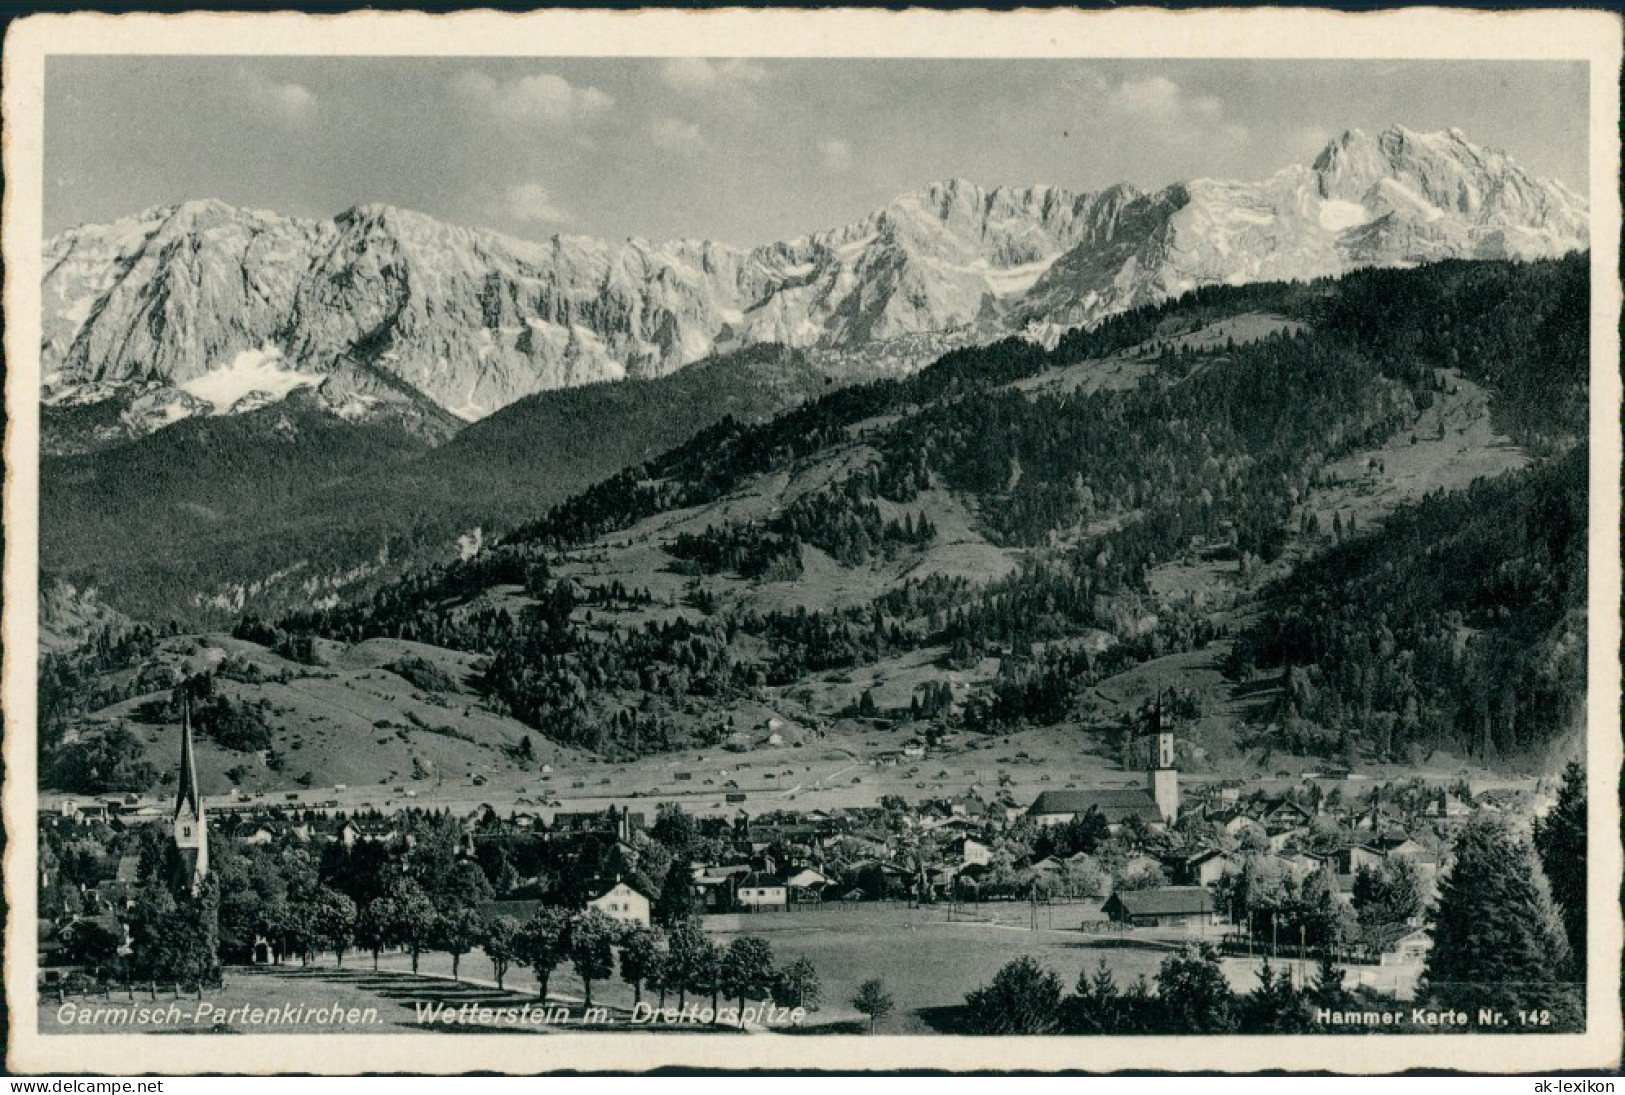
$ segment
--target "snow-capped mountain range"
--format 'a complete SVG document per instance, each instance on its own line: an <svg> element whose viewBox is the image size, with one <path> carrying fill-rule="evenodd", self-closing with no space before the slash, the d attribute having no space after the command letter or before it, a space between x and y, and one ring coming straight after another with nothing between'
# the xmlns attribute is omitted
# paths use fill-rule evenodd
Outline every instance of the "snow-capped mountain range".
<svg viewBox="0 0 1625 1095"><path fill-rule="evenodd" d="M768 341L853 358L923 364L945 345L1021 332L1037 338L1203 285L1335 275L1359 266L1408 264L1444 258L1537 258L1588 247L1588 205L1559 183L1534 178L1503 153L1473 145L1458 131L1421 135L1396 126L1374 136L1351 130L1327 146L1312 165L1293 165L1258 183L1198 179L1146 194L1124 184L1088 194L1047 187L985 189L956 179L904 195L854 224L749 250L709 241L611 241L569 235L533 243L391 207L363 204L329 220L298 219L203 201L156 208L111 224L76 227L46 242L42 355L45 401L59 407L119 400L119 430L138 435L185 417L242 410L313 387L336 412L355 419L383 410L474 421L529 393L603 380L663 375L715 353Z"/></svg>

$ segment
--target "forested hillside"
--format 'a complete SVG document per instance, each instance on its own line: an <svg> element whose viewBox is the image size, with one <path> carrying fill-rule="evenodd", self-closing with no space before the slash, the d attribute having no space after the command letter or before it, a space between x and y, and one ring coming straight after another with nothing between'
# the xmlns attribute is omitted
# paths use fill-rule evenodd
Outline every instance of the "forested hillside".
<svg viewBox="0 0 1625 1095"><path fill-rule="evenodd" d="M1309 562L1279 584L1271 612L1226 659L1233 673L1288 670L1286 698L1259 732L1296 751L1385 757L1446 743L1505 756L1538 749L1562 733L1576 708L1583 581L1586 370L1586 258L1528 264L1453 264L1351 275L1337 282L1210 289L1067 336L1051 351L1016 340L950 354L917 376L842 389L759 425L726 418L661 456L629 468L560 504L473 559L425 571L366 600L285 617L275 634L412 639L483 655L487 700L556 740L621 755L665 749L721 734L731 702L919 649L940 648L944 666L1000 657L998 677L963 705L970 728L1067 721L1084 689L1138 662L1202 647L1230 633L1229 616L1152 595L1148 575L1173 559L1229 559L1245 575L1285 572L1288 545ZM1526 447L1556 460L1519 478L1429 500L1362 534L1311 535L1295 515L1322 490L1327 462L1403 437L1455 377L1476 379ZM992 581L909 576L906 563L937 548L937 504L946 496L970 508L981 536L1020 560L1012 576ZM652 615L636 577L604 582L555 573L564 554L655 539L666 569L694 575L684 606ZM761 607L751 590L799 583L814 558L877 575L877 593L863 605L784 611ZM1191 336L1219 317L1279 316L1274 332L1247 342L1202 343ZM1012 382L1095 368L1130 372L1130 383L1025 388ZM765 516L715 520L671 536L657 531L730 500ZM793 499L767 505L763 492L800 477L813 484ZM1088 650L1073 640L1104 633Z"/></svg>
<svg viewBox="0 0 1625 1095"><path fill-rule="evenodd" d="M1391 367L1406 362L1457 369L1498 393L1495 411L1520 444L1542 446L1584 435L1588 407L1589 335L1589 278L1585 255L1572 255L1560 261L1528 264L1445 262L1418 271L1372 270L1348 279L1314 311L1316 325L1345 336Z"/></svg>
<svg viewBox="0 0 1625 1095"><path fill-rule="evenodd" d="M47 572L98 590L104 600L137 619L203 626L227 624L243 611L278 612L335 596L362 594L407 567L446 557L474 528L496 533L624 466L652 457L725 415L752 423L823 392L827 382L798 354L773 345L694 365L673 376L633 384L605 383L527 396L436 447L389 423L349 422L334 416L306 392L239 416L191 419L132 442L82 455L45 458L42 463L41 550Z"/></svg>
<svg viewBox="0 0 1625 1095"><path fill-rule="evenodd" d="M317 408L306 393L296 393L282 403L233 417L191 419L130 444L89 454L45 459L41 468L40 541L44 586L53 575L96 590L126 615L149 621L196 620L242 611L237 591L294 567L280 576L308 600L327 591L304 587L305 578L347 570L405 546L398 539L412 528L413 511L383 522L367 507L337 507L312 520L317 498L344 492L347 485L427 453L428 443L391 426L347 422Z"/></svg>
<svg viewBox="0 0 1625 1095"><path fill-rule="evenodd" d="M1518 756L1546 745L1582 725L1585 698L1587 473L1584 449L1577 448L1551 463L1457 493L1435 496L1391 516L1380 532L1333 547L1278 585L1265 618L1236 645L1233 667L1239 674L1253 667L1286 673L1280 716L1283 744L1295 751L1326 752L1373 748L1390 757L1443 741L1482 758Z"/></svg>

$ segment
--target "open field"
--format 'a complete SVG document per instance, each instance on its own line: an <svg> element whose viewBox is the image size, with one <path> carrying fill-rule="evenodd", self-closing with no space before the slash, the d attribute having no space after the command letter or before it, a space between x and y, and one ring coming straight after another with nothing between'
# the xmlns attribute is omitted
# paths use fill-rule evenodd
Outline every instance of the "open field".
<svg viewBox="0 0 1625 1095"><path fill-rule="evenodd" d="M969 992L988 983L1004 964L1028 954L1057 972L1069 993L1083 970L1092 973L1103 959L1123 989L1142 975L1153 982L1162 961L1186 940L1203 936L1146 930L1114 931L1107 925L1097 901L1033 907L1020 901L958 906L951 916L947 906L831 905L815 911L709 917L706 925L721 941L747 932L770 941L778 962L804 956L812 962L822 978L824 1004L807 1026L838 1030L865 1030L868 1022L849 1003L862 982L880 978L895 999L896 1011L879 1029L886 1034L921 1034L953 1029L954 1013ZM1225 972L1234 991L1248 992L1256 985L1256 964L1243 959L1225 959ZM1223 929L1207 929L1216 941Z"/></svg>
<svg viewBox="0 0 1625 1095"><path fill-rule="evenodd" d="M987 983L1005 963L1029 953L1054 969L1070 990L1080 972L1104 959L1124 987L1141 975L1153 980L1161 962L1185 937L1146 930L1123 933L1109 930L1096 901L1037 908L1038 931L1030 930L1031 907L1021 901L958 906L951 921L947 905L909 907L900 903L831 904L782 913L712 915L703 918L704 928L719 945L747 933L768 941L780 966L797 957L808 957L821 977L823 1003L804 1026L833 1032L866 1029L866 1021L849 1003L862 982L878 976L896 999L896 1012L879 1029L890 1034L931 1033L942 1028L967 993ZM617 979L594 984L594 1002L622 1009L633 1006L633 990ZM562 965L550 980L550 996L579 999L583 987L572 971ZM1235 990L1248 991L1255 984L1254 967L1243 960L1226 960L1226 971ZM463 959L463 975L488 979L490 965L477 953ZM424 972L450 976L449 957L425 954L421 966ZM506 980L509 986L533 993L535 982L529 971L516 968ZM402 969L409 960L403 955L385 955L384 969ZM371 961L364 956L347 962L357 965Z"/></svg>
<svg viewBox="0 0 1625 1095"><path fill-rule="evenodd" d="M1529 457L1496 429L1491 417L1489 392L1452 370L1443 370L1447 390L1435 394L1433 405L1422 413L1409 432L1403 431L1379 448L1358 451L1325 467L1328 484L1310 496L1291 519L1294 524L1306 514L1315 515L1323 534L1330 536L1334 514L1346 525L1352 517L1365 529L1374 526L1399 505L1417 501L1430 492L1460 490L1479 479L1491 479L1528 466Z"/></svg>
<svg viewBox="0 0 1625 1095"><path fill-rule="evenodd" d="M802 1026L807 1032L862 1032L868 1023L849 1003L863 981L879 977L896 1001L896 1011L878 1029L891 1035L951 1031L965 994L989 982L1003 964L1029 954L1055 971L1070 991L1082 971L1092 974L1103 959L1123 988L1142 976L1153 982L1162 960L1189 937L1176 932L1114 931L1105 924L1097 902L1032 907L1019 902L974 905L912 907L890 904L835 905L792 912L705 917L704 927L719 945L746 933L768 940L778 964L806 956L822 980L822 1004ZM584 986L567 963L551 975L547 1015L535 1022L501 1022L473 1028L426 1013L437 1002L452 1012L462 1007L537 1010L536 981L527 968L510 969L505 990L496 989L489 962L477 951L462 958L461 981L452 981L449 955L424 953L415 977L405 953L386 953L375 972L369 954L351 952L341 969L325 954L312 967L293 965L227 969L224 988L176 997L171 989L98 997L68 997L68 1009L47 991L42 994L38 1017L42 1033L349 1033L456 1032L532 1033L628 1026L635 992L617 977L593 984L593 1003L607 1011L587 1024L583 1012ZM1353 969L1348 979L1407 994L1414 985L1414 968ZM1234 957L1223 962L1232 990L1245 993L1255 987L1258 962ZM165 1022L120 1018L118 1008L161 1011ZM268 1009L259 1023L231 1011L251 1008ZM87 1008L95 1021L76 1021Z"/></svg>
<svg viewBox="0 0 1625 1095"><path fill-rule="evenodd" d="M305 752L331 750L348 764L385 754L396 774L386 779L358 777L344 787L289 788L262 768L248 787L264 788L242 805L300 808L335 802L335 809L445 808L463 816L489 804L500 813L604 810L612 805L644 812L650 822L659 803L673 802L699 817L872 806L889 794L913 801L975 791L986 801L1006 790L1021 805L1048 789L1140 786L1145 776L1107 755L1097 732L1075 722L997 735L960 734L922 759L901 758L902 744L916 732L906 723L891 726L846 718L809 720L802 702L782 693L738 708L740 753L718 746L675 751L628 762L613 762L553 745L536 735L538 762L527 770L508 758L497 743L520 736L520 725L471 707L470 725L490 730L489 746L418 730L396 717L388 734L368 724L314 738L304 730ZM1181 775L1187 787L1222 779L1246 779L1253 788L1279 791L1323 763L1315 758L1235 750L1234 738L1249 708L1270 701L1268 684L1235 695L1215 667L1222 644L1153 659L1103 683L1084 698L1090 726L1101 726L1171 685L1207 696L1205 715L1182 724L1181 736L1197 750ZM816 702L851 702L867 687L885 704L907 695L915 681L933 677L967 684L986 676L994 662L961 673L939 669L924 651L782 690L817 695ZM1356 793L1384 780L1417 777L1441 783L1465 777L1475 790L1529 782L1440 751L1421 766L1363 765L1344 793ZM343 702L386 713L392 692L409 695L413 688L390 672L378 670L345 671L354 688L339 688ZM223 770L244 758L204 742L199 747L200 774L212 811L236 803ZM149 739L152 762L168 771L179 743L174 729L134 727ZM413 780L393 758L403 754L440 758L434 777ZM161 809L166 803L162 792L140 800ZM46 793L42 806L71 797Z"/></svg>

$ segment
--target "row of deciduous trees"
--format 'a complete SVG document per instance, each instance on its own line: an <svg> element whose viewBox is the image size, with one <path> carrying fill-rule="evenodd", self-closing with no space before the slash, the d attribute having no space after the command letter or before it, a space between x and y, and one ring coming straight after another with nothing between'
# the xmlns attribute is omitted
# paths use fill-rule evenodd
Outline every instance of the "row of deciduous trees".
<svg viewBox="0 0 1625 1095"><path fill-rule="evenodd" d="M668 927L619 924L595 909L577 913L555 906L543 906L525 922L501 914L481 922L472 935L492 965L493 975L501 987L513 966L529 969L537 981L538 998L546 1000L554 971L567 964L583 983L585 1005L591 1007L593 984L611 976L617 965L622 980L634 989L634 1003L642 1003L644 991L658 993L661 1008L673 994L682 1007L690 994L711 996L714 1015L720 997L736 1000L742 1012L748 1000L771 999L780 1006L815 1011L821 1002L821 983L815 967L804 957L777 966L770 944L758 937L743 935L722 946L707 936L693 919L683 919Z"/></svg>

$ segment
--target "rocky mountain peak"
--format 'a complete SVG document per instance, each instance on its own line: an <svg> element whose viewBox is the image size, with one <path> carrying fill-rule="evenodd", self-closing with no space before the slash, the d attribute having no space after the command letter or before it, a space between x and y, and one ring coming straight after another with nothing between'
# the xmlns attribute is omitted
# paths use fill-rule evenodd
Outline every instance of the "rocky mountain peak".
<svg viewBox="0 0 1625 1095"><path fill-rule="evenodd" d="M1204 178L1147 194L1125 184L1087 193L1046 186L985 188L965 178L947 178L900 196L867 217L827 231L748 249L711 241L612 241L570 235L534 242L449 224L425 214L381 203L361 203L329 220L291 218L205 200L158 208L106 225L83 225L46 242L42 355L48 399L102 399L131 384L181 389L225 369L245 384L265 375L271 396L360 361L464 420L477 419L531 392L600 380L663 375L718 351L771 342L894 367L923 364L949 345L1021 331L1046 333L1211 283L1333 275L1351 268L1438 259L1553 255L1588 245L1586 204L1561 186L1533 178L1502 152L1473 145L1458 129L1426 135L1395 126L1373 135L1350 129L1328 144L1311 166L1285 170L1258 184ZM159 401L188 415L221 402L160 396Z"/></svg>

